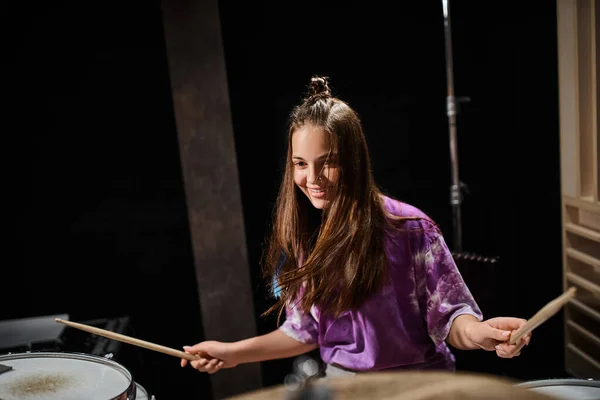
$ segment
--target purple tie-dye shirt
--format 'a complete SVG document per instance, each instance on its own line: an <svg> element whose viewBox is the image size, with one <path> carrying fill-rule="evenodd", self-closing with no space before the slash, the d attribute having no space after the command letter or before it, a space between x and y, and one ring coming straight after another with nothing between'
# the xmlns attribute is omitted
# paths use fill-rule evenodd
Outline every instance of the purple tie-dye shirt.
<svg viewBox="0 0 600 400"><path fill-rule="evenodd" d="M469 314L482 321L482 314L465 283L440 232L423 212L413 206L385 197L385 206L392 214L400 216L422 217L427 220L406 221L403 231L388 230L386 244L391 282L365 302L358 310L345 312L336 319L321 313L314 305L308 315L290 305L286 311L286 319L279 329L291 337L301 342L319 345L322 361L356 371L375 371L387 369L438 369L455 370L455 359L445 341L453 321L458 315Z"/></svg>

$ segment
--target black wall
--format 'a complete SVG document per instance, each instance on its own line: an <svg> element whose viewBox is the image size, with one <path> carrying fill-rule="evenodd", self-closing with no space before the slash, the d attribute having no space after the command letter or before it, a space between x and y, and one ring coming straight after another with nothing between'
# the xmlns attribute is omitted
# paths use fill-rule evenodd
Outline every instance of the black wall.
<svg viewBox="0 0 600 400"><path fill-rule="evenodd" d="M201 340L202 326L196 286L176 131L174 121L162 29L160 1L111 3L77 2L38 4L12 3L7 14L11 30L6 52L9 71L5 77L5 133L16 143L4 147L14 185L6 191L13 207L6 212L15 219L14 229L7 234L17 242L9 247L1 279L7 300L0 309L0 320L68 312L71 320L80 322L129 316L132 330L127 333L148 341L175 348ZM123 347L121 361L131 368L137 381L162 399L197 391L198 386L208 385L208 378L190 369L181 370L177 358L127 345Z"/></svg>
<svg viewBox="0 0 600 400"><path fill-rule="evenodd" d="M47 5L11 5L8 10L10 35L5 53L9 71L5 77L5 131L11 145L4 147L10 159L7 215L15 220L2 277L8 299L0 309L0 320L65 312L75 320L130 315L138 337L176 348L202 340L201 323L166 62L159 1L111 4L82 2ZM289 109L298 102L312 73L330 76L334 92L354 106L364 122L378 182L385 192L422 208L438 222L452 244L451 209L449 203L450 172L442 4L436 1L403 2L398 8L366 2L240 2L220 1L220 8L247 237L257 316L271 303L259 275L258 262L271 212L284 153L285 123ZM460 110L458 131L460 174L470 191L463 204L464 249L501 258L496 297L502 314L527 318L561 292L561 268L556 17L554 2L499 2L451 1L456 95L472 98ZM500 361L498 371L522 379L564 376L562 365L562 324L559 315L535 331L533 341L518 359ZM210 390L207 376L180 369L176 358L143 351L146 368L139 368L142 383L159 396ZM264 362L265 384L281 384L291 360ZM274 318L258 319L262 334L276 327Z"/></svg>

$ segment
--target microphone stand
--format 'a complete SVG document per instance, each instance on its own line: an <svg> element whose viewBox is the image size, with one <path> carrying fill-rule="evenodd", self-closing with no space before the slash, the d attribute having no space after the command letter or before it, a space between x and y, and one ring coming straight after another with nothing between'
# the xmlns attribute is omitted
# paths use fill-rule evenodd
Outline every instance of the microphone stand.
<svg viewBox="0 0 600 400"><path fill-rule="evenodd" d="M449 125L450 153L452 168L452 183L450 189L450 202L453 214L453 247L452 255L460 272L470 289L483 313L494 315L503 314L502 308L505 302L498 302L497 297L500 279L498 257L490 257L475 253L463 252L463 236L461 216L462 194L464 188L468 194L468 188L459 180L459 174L457 144L457 125L458 103L471 101L468 97L456 98L454 92L454 86L451 31L449 0L442 0L443 6L447 84L447 114ZM485 359L480 353L467 351L455 350L457 370L471 370L475 368L481 372L500 375L505 374L503 368L496 359L492 360Z"/></svg>
<svg viewBox="0 0 600 400"><path fill-rule="evenodd" d="M443 6L445 41L446 64L447 78L447 113L449 124L450 148L450 155L452 167L452 184L450 188L450 202L453 213L453 234L454 251L460 253L462 249L461 203L462 205L461 186L459 178L459 173L457 147L457 129L456 125L457 105L456 99L454 93L454 86L452 50L450 13L449 0L442 0Z"/></svg>

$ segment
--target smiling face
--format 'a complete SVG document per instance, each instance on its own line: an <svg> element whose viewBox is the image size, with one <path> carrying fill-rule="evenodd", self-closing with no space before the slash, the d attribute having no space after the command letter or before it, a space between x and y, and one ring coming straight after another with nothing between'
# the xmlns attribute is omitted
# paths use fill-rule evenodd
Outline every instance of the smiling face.
<svg viewBox="0 0 600 400"><path fill-rule="evenodd" d="M318 209L324 209L333 200L339 175L339 169L334 151L332 151L328 133L320 127L310 124L305 124L293 133L291 142L292 150L292 159L295 183L308 198L314 207Z"/></svg>

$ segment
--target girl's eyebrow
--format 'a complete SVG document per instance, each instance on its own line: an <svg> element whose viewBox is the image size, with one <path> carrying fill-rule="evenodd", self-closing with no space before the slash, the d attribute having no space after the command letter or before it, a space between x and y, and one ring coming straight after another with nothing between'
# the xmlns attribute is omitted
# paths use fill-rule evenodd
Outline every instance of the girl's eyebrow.
<svg viewBox="0 0 600 400"><path fill-rule="evenodd" d="M318 161L329 158L332 158L336 156L336 154L334 153L327 153L320 156L316 159ZM305 160L301 157L297 156L293 156L292 159L303 160Z"/></svg>

